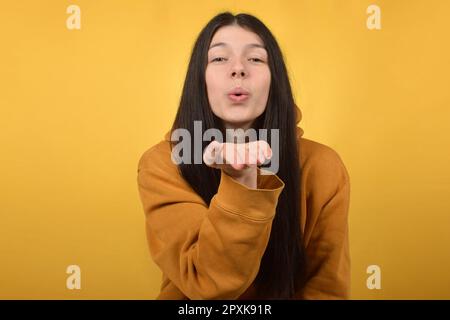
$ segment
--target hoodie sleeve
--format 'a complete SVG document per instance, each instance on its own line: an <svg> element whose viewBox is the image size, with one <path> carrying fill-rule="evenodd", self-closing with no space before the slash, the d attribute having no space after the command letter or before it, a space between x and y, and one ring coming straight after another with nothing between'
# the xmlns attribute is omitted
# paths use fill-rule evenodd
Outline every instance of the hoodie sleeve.
<svg viewBox="0 0 450 320"><path fill-rule="evenodd" d="M177 166L170 161L170 148L160 144L145 152L139 161L137 181L139 193L146 219L146 234L149 248L152 258L162 271L189 299L236 299L249 287L257 275L262 257L268 242L279 196L284 187L284 182L275 175L259 175L257 189L251 189L241 184L222 171L219 188L208 206L191 188L178 172Z"/></svg>
<svg viewBox="0 0 450 320"><path fill-rule="evenodd" d="M304 169L305 183L309 192L307 196L307 218L305 230L306 250L308 260L307 273L307 280L303 290L297 297L301 299L350 299L350 261L348 227L348 216L350 193L350 183L348 173L339 155L332 149L328 147L323 147Z"/></svg>

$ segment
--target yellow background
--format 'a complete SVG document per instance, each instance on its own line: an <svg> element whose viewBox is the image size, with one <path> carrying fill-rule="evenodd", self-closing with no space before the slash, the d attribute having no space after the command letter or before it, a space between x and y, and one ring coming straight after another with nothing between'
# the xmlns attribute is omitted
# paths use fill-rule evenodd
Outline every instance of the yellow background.
<svg viewBox="0 0 450 320"><path fill-rule="evenodd" d="M352 264L352 299L379 299L450 298L450 161L448 123L450 119L450 44L449 2L417 0L373 1L268 1L105 1L53 1L2 1L0 7L0 140L1 144L0 298L58 299L87 298L153 299L159 291L161 273L151 259L145 242L144 215L138 195L136 180L137 161L143 152L161 139L170 126L177 108L191 48L199 31L214 15L224 10L252 13L266 23L279 41L285 56L297 102L303 112L304 137L332 146L343 158L351 177L350 233ZM81 266L81 290L66 290L66 267L72 264ZM373 264L380 265L382 290L368 290L366 268ZM81 30L68 30L66 9L71 3L81 7ZM381 30L368 30L366 9L372 3L381 7Z"/></svg>

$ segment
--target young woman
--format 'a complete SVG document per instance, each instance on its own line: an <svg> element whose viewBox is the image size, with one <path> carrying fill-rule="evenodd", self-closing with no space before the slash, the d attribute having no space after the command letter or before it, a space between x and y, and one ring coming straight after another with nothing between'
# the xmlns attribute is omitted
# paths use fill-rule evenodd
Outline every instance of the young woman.
<svg viewBox="0 0 450 320"><path fill-rule="evenodd" d="M224 12L216 16L204 27L194 45L177 114L173 126L163 140L146 151L139 160L137 183L146 218L146 232L150 254L163 273L161 291L157 299L348 299L350 294L350 263L348 238L349 176L340 156L328 146L303 138L303 130L297 126L302 116L294 101L282 53L274 37L266 26L253 15ZM275 129L278 135L278 144L258 137L252 141L224 141L213 139L201 142L200 158L194 141L186 141L193 150L182 150L184 158L192 161L174 162L174 150L179 140L174 141L176 130L196 136L195 122L200 123L202 130L217 129L226 137L229 130L268 129L270 138ZM279 156L277 170L271 174L261 168L273 159L276 152ZM245 148L232 149L239 145Z"/></svg>

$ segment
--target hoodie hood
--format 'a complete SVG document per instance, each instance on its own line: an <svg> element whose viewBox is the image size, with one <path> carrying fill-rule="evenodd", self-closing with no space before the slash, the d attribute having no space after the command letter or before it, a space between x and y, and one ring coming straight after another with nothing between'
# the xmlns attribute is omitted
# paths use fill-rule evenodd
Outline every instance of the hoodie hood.
<svg viewBox="0 0 450 320"><path fill-rule="evenodd" d="M302 137L304 132L303 129L298 126L300 122L302 119L302 114L300 108L295 104L296 121L297 127L297 134L298 138L300 138ZM165 135L164 138L166 141L170 141L171 133L170 129Z"/></svg>
<svg viewBox="0 0 450 320"><path fill-rule="evenodd" d="M300 109L295 103L296 120L297 128L297 132L298 138L302 137L304 132L302 128L298 126L302 118L302 114Z"/></svg>

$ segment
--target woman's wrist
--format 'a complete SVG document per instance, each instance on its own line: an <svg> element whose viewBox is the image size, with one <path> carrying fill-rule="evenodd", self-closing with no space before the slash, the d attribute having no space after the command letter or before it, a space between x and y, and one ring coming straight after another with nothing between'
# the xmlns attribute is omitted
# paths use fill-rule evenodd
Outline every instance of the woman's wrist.
<svg viewBox="0 0 450 320"><path fill-rule="evenodd" d="M237 176L230 175L233 179L249 188L253 189L257 189L257 172L256 167L252 168L248 168L249 171L244 174Z"/></svg>

